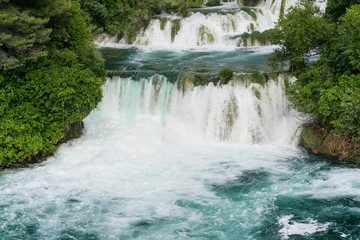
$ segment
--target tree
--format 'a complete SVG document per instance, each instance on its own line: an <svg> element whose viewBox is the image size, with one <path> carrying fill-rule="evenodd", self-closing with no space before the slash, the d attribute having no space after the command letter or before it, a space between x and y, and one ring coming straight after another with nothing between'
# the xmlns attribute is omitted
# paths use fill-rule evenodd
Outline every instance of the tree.
<svg viewBox="0 0 360 240"><path fill-rule="evenodd" d="M321 17L321 14L319 9L313 5L311 1L301 1L301 3L289 9L289 13L279 19L279 21L274 30L271 30L271 37L274 44L280 45L280 48L274 51L270 57L268 63L274 68L283 67L287 61L289 64L290 71L296 72L300 72L306 69L309 57L319 55L323 49L328 40L331 38L332 30L334 26Z"/></svg>
<svg viewBox="0 0 360 240"><path fill-rule="evenodd" d="M332 131L344 135L349 138L356 141L360 141L360 66L359 62L360 52L360 5L353 5L351 8L347 9L346 14L339 18L339 23L332 38L326 44L319 60L311 65L307 70L298 76L298 80L292 85L287 90L289 98L295 108L300 111L309 114L318 122Z"/></svg>
<svg viewBox="0 0 360 240"><path fill-rule="evenodd" d="M47 27L50 17L67 10L70 6L69 2L57 0L53 1L48 0L44 1L0 1L0 69L10 69L25 65L29 61L36 61L37 59L47 55L45 45L50 39L51 29Z"/></svg>
<svg viewBox="0 0 360 240"><path fill-rule="evenodd" d="M355 4L360 4L360 0L340 0L342 1L336 0L328 0L326 9L325 14L325 16L332 20L331 21L335 22L342 16L346 13L346 9L350 7Z"/></svg>
<svg viewBox="0 0 360 240"><path fill-rule="evenodd" d="M86 24L84 13L80 8L80 4L75 0L71 2L67 0L45 0L41 1L15 0L7 2L0 0L2 8L0 18L0 52L8 58L2 60L0 70L0 168L9 167L14 164L45 156L55 151L59 142L63 139L73 125L81 126L81 121L96 107L102 96L101 86L106 74L104 62L99 53L94 47L92 34Z"/></svg>

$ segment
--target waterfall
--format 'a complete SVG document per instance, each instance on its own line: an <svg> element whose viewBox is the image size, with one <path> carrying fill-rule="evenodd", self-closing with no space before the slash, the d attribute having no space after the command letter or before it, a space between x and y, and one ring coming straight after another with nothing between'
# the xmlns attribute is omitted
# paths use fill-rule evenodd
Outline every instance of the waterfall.
<svg viewBox="0 0 360 240"><path fill-rule="evenodd" d="M194 47L211 45L236 47L241 46L257 46L267 44L254 41L245 43L241 36L244 33L250 33L256 31L262 32L274 27L282 11L288 11L290 7L297 4L300 0L265 0L255 7L245 9L240 5L235 2L224 2L221 7L208 7L192 10L189 17L184 18L176 14L163 14L152 20L146 29L141 31L132 45L137 46L168 47ZM118 40L117 36L103 35L96 40L98 46L103 47L115 47L127 45L125 38ZM324 12L326 5L326 0L317 0L316 3Z"/></svg>
<svg viewBox="0 0 360 240"><path fill-rule="evenodd" d="M161 75L155 75L150 78L135 81L130 78L115 77L107 81L104 87L104 97L99 109L94 112L92 117L103 120L116 119L116 121L130 122L139 121L143 119L151 119L160 123L167 133L179 136L183 136L202 141L223 141L242 144L249 144L272 143L287 144L291 143L291 137L297 126L295 114L290 108L283 90L285 76L281 75L274 78L261 85L261 84L232 80L229 84L216 86L212 83L202 86L196 86L190 81L172 83L165 77Z"/></svg>

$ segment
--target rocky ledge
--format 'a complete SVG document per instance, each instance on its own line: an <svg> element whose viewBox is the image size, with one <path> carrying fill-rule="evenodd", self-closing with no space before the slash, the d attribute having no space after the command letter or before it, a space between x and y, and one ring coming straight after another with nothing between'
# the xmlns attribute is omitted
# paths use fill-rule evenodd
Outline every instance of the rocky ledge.
<svg viewBox="0 0 360 240"><path fill-rule="evenodd" d="M300 144L315 154L323 154L332 157L337 158L343 161L346 161L360 163L360 142L351 140L347 138L340 134L335 134L330 132L324 128L317 124L311 123L306 125L305 124L301 133L301 139Z"/></svg>

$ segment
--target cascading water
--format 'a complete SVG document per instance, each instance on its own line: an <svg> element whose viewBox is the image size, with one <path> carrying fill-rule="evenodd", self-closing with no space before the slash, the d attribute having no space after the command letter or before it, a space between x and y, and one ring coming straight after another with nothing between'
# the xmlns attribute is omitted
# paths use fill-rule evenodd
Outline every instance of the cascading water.
<svg viewBox="0 0 360 240"><path fill-rule="evenodd" d="M298 126L295 112L291 111L283 90L283 75L270 81L263 85L252 83L248 86L242 82L233 81L227 85L215 86L211 84L193 88L191 82L169 82L165 76L155 75L149 79L142 79L138 81L116 77L108 80L104 87L104 98L100 109L93 114L105 118L116 118L120 121L135 121L139 119L154 118L163 124L165 129L178 135L187 133L193 139L197 138L201 141L224 141L241 144L274 143L290 144L292 135Z"/></svg>
<svg viewBox="0 0 360 240"><path fill-rule="evenodd" d="M359 168L345 164L340 165L323 157L311 155L296 146L296 133L302 121L298 113L291 109L284 93L284 85L292 79L282 74L253 72L267 72L266 59L272 47L228 49L216 46L196 49L157 50L152 48L102 49L111 76L103 87L104 96L100 105L84 121L83 136L60 146L57 152L45 162L25 168L0 171L0 239L226 239L360 239L360 234L360 191ZM229 13L199 13L181 20L182 24L196 24L195 17L203 20L196 27L206 26L214 37L214 44L227 44L222 37L226 32L216 19L227 19ZM190 36L186 39L180 31L172 44L195 46L197 38ZM260 5L269 9L267 14L278 15L279 8L271 5L282 1L266 0ZM147 38L149 45L154 44L149 37L159 37L166 48L165 35L147 36L146 32L137 39L139 44ZM236 72L231 79L219 79L219 70L229 68ZM230 18L245 17L244 13L234 12ZM159 24L155 19L149 27Z"/></svg>
<svg viewBox="0 0 360 240"><path fill-rule="evenodd" d="M258 6L245 10L236 1L232 2L223 2L221 7L207 7L193 10L189 17L184 18L175 14L163 14L156 19L152 20L148 27L141 32L137 37L133 45L138 46L169 47L194 47L208 45L237 47L238 46L257 46L269 44L265 42L250 41L241 37L242 33L250 33L256 31L262 32L274 27L280 15L282 10L286 12L290 7L297 4L300 0L267 0L261 2ZM120 40L115 36L107 36L105 35L98 38L97 44L101 47L117 47L127 45L125 38ZM316 4L324 11L326 4L326 0L317 0Z"/></svg>

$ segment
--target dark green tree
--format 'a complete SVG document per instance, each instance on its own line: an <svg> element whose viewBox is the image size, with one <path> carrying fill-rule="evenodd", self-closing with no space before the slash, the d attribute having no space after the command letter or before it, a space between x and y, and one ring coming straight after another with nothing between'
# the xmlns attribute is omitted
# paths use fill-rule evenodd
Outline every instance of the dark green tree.
<svg viewBox="0 0 360 240"><path fill-rule="evenodd" d="M333 32L334 26L321 17L321 14L319 9L313 5L311 1L301 1L301 3L289 9L289 13L279 19L277 26L270 32L272 43L280 45L279 49L275 50L268 60L269 65L275 68L279 68L284 67L287 62L291 71L298 73L306 69L309 57L319 55L322 51L331 37Z"/></svg>
<svg viewBox="0 0 360 240"><path fill-rule="evenodd" d="M0 27L0 49L7 59L1 62L0 79L0 168L9 167L16 163L27 162L47 155L55 151L58 143L68 135L71 128L75 125L80 126L82 119L88 115L101 99L102 95L101 88L105 74L104 63L98 52L94 47L92 35L86 24L85 15L78 2L63 0L25 1L0 1L2 7L0 19L1 23Z"/></svg>
<svg viewBox="0 0 360 240"><path fill-rule="evenodd" d="M350 7L355 4L360 4L360 0L328 0L326 9L325 16L335 22L342 16L346 13L346 9Z"/></svg>

